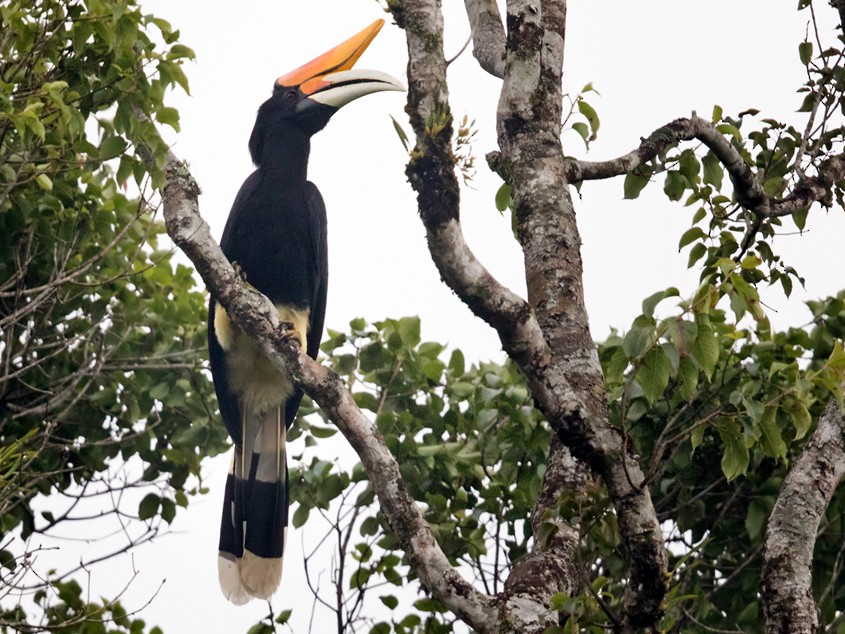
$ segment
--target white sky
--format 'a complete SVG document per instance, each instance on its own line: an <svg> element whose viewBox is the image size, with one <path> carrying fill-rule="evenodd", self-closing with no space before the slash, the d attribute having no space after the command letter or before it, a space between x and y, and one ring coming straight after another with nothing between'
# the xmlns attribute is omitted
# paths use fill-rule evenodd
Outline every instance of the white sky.
<svg viewBox="0 0 845 634"><path fill-rule="evenodd" d="M599 136L587 158L605 160L631 150L656 127L694 111L707 117L717 103L730 115L753 106L769 116L804 123L794 112L801 100L794 90L804 81L796 47L805 33L809 12L797 13L795 0L625 1L569 2L564 89L575 92L590 81L602 95L588 98L602 119ZM406 156L387 115L406 122L402 93L381 93L347 105L313 141L310 177L322 190L329 216L330 284L326 326L342 330L353 317L378 318L420 314L424 338L460 346L471 359L502 358L495 335L442 285L426 250L423 230L404 172ZM357 65L404 77L406 57L403 34L373 0L256 1L238 4L216 0L144 0L144 8L181 29L181 41L195 49L198 61L186 67L193 95L170 100L181 113L182 134L171 136L177 156L186 160L203 190L200 209L218 238L240 183L252 170L246 146L258 105L269 96L274 79L353 34L380 16L389 21ZM643 297L671 285L688 295L694 290L698 273L686 271L687 250L678 254L677 241L695 210L665 201L660 178L636 202L622 201L622 180L586 184L576 205L582 235L586 293L594 338L605 338L611 325L624 329L639 312ZM257 601L241 608L227 604L217 588L216 549L226 457L207 463L209 493L176 519L175 533L135 552L134 561L139 574L125 600L127 608L140 607L165 577L166 585L141 617L170 634L194 632L242 632L266 614L266 604ZM476 180L463 193L462 217L468 242L488 268L516 291L523 293L522 261L507 218L500 216L492 203L500 180L487 169L484 154L496 148L495 113L500 82L480 71L469 49L448 69L454 115L476 120ZM843 287L845 218L840 208L827 213L814 210L806 234L781 237L774 248L807 278L807 297L818 297ZM284 580L272 603L276 612L294 606L294 631L306 632L312 599L302 578L300 541L304 531L290 529ZM129 557L93 568L93 593L109 596L131 576ZM457 53L468 36L469 28L460 2L445 1L447 58ZM799 288L790 300L773 293L765 300L776 311L775 326L805 323L809 318ZM563 137L567 153L585 158L581 139L571 132ZM816 2L828 35L837 21L827 2ZM333 621L317 619L314 632L328 631Z"/></svg>

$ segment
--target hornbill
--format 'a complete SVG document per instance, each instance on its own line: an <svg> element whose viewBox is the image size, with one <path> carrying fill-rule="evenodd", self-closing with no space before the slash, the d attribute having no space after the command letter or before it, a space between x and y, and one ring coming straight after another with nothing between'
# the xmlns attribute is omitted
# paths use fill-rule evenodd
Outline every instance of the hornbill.
<svg viewBox="0 0 845 634"><path fill-rule="evenodd" d="M327 288L326 210L317 187L306 179L311 136L323 128L339 108L357 98L376 91L405 89L397 79L378 71L350 70L384 24L379 19L358 34L310 62L276 80L271 97L260 106L248 146L256 169L245 181L235 199L220 242L222 250L248 283L268 297L277 308L281 321L292 324L293 335L311 358L316 358L323 329ZM253 597L268 598L279 585L288 515L288 479L285 448L286 432L294 419L304 393L272 365L250 339L232 323L224 309L212 298L209 305L208 342L211 368L222 417L235 446L234 457L225 488L218 559L219 581L224 595L234 604L244 604Z"/></svg>

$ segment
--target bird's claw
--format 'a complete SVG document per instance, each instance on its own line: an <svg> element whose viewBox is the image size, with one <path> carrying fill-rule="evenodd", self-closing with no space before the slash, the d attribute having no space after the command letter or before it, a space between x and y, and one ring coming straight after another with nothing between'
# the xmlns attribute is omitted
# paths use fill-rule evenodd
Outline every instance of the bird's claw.
<svg viewBox="0 0 845 634"><path fill-rule="evenodd" d="M231 263L236 276L243 282L246 282L247 278L245 271L242 268L239 263L235 261Z"/></svg>
<svg viewBox="0 0 845 634"><path fill-rule="evenodd" d="M283 337L297 342L300 348L304 347L304 343L301 335L295 328L293 322L287 321L281 321L280 326Z"/></svg>

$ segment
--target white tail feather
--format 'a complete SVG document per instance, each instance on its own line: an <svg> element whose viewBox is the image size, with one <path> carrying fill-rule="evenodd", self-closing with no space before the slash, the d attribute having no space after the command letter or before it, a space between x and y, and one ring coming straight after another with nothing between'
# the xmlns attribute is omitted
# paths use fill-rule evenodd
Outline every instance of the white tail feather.
<svg viewBox="0 0 845 634"><path fill-rule="evenodd" d="M218 576L221 589L225 597L232 603L236 605L243 605L249 602L252 597L241 582L237 563L230 558L221 554L218 557Z"/></svg>
<svg viewBox="0 0 845 634"><path fill-rule="evenodd" d="M275 483L283 487L286 473L285 459L286 428L281 407L256 417L251 417L244 413L242 420L242 435L238 458L233 463L232 472L237 482L244 483L249 479L253 460L258 460L254 476L256 482ZM267 599L276 591L281 579L283 558L279 557L263 557L245 548L241 558L236 558L232 554L221 551L218 558L218 571L221 590L228 600L236 605L243 605L253 598ZM250 529L248 522L244 517L243 534L247 534ZM285 539L287 531L286 527L278 527L283 529ZM232 521L236 521L233 510ZM285 498L282 503L288 504Z"/></svg>
<svg viewBox="0 0 845 634"><path fill-rule="evenodd" d="M248 593L254 597L267 600L275 591L280 583L282 572L282 558L263 558L245 549L243 556L239 562L240 582Z"/></svg>

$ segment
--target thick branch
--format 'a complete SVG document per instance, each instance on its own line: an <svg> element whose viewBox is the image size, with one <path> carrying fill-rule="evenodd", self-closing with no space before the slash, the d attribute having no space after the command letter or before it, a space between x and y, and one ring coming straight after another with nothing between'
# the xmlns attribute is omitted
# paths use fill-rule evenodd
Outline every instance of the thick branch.
<svg viewBox="0 0 845 634"><path fill-rule="evenodd" d="M614 159L596 162L567 159L565 168L567 180L573 182L611 178L625 174L644 164L681 141L698 140L708 147L724 166L732 181L737 202L761 219L784 216L809 207L817 201L829 208L833 205L833 191L835 184L845 178L845 154L835 155L820 163L815 177L802 177L790 193L783 198L775 198L768 195L754 172L738 151L717 129L713 124L693 114L692 118L679 118L657 129L634 150Z"/></svg>
<svg viewBox="0 0 845 634"><path fill-rule="evenodd" d="M497 330L506 353L522 367L539 368L546 364L550 354L538 325L527 302L497 281L478 260L465 241L459 221L459 187L455 172L455 161L450 148L452 130L446 79L446 65L442 50L442 16L435 2L404 2L401 14L396 16L398 25L406 29L409 49L408 75L409 91L407 110L418 141L405 172L417 194L419 213L425 226L429 250L443 280L465 302L472 312ZM431 117L439 117L448 124L440 133L432 134ZM431 42L440 42L440 47L431 46Z"/></svg>
<svg viewBox="0 0 845 634"><path fill-rule="evenodd" d="M635 169L675 145L680 141L698 139L708 147L726 168L734 184L738 199L744 206L760 215L767 216L771 215L768 197L751 169L739 153L711 123L693 114L692 118L679 118L657 129L647 138L643 140L638 148L618 158L599 162L582 161L569 159L566 165L567 178L571 182L609 178L622 175Z"/></svg>
<svg viewBox="0 0 845 634"><path fill-rule="evenodd" d="M578 528L567 521L557 512L562 494L584 496L590 477L584 464L576 460L558 437L553 437L541 491L532 511L531 522L536 541L530 553L514 565L506 581L504 595L500 610L503 630L515 632L541 632L551 625L556 625L557 614L548 611L548 605L553 594L561 591L573 596L582 590L582 574L579 569L577 552L581 539Z"/></svg>
<svg viewBox="0 0 845 634"><path fill-rule="evenodd" d="M580 243L567 190L560 144L560 65L562 61L565 4L545 2L542 8L514 3L509 9L509 37L528 37L535 48L522 54L510 55L500 109L500 137L505 136L501 166L514 188L526 259L529 293L528 305L498 284L473 256L463 240L459 226L459 193L451 147L451 128L442 46L442 18L435 0L406 0L394 16L407 33L409 97L407 111L418 140L406 172L417 194L420 214L426 228L431 254L444 280L470 308L498 331L505 350L518 365L537 405L572 452L602 474L616 507L632 565L628 619L634 625L652 625L660 616L666 557L656 517L637 462L629 457L621 435L607 423L603 378L588 327L581 284ZM572 587L566 567L551 567L545 581L546 589ZM534 207L529 203L534 194L540 194Z"/></svg>
<svg viewBox="0 0 845 634"><path fill-rule="evenodd" d="M198 214L198 189L184 165L170 153L166 162L167 183L163 192L164 213L169 235L192 261L209 289L238 326L257 342L274 365L285 372L315 400L342 432L361 458L385 515L425 586L453 612L480 632L494 632L496 615L493 601L478 591L455 571L438 544L415 502L405 487L396 462L376 428L356 406L352 396L335 373L313 361L288 339L286 329L280 325L277 313L267 298L242 284L210 233L209 228Z"/></svg>
<svg viewBox="0 0 845 634"><path fill-rule="evenodd" d="M442 46L442 18L435 0L406 0L394 16L407 33L409 97L407 111L418 140L406 172L418 196L419 213L426 227L431 254L444 280L470 308L498 331L505 350L518 365L538 406L572 452L602 474L614 501L632 564L628 621L635 625L650 625L659 619L666 562L660 530L639 466L628 454L621 435L607 422L603 378L588 327L581 284L580 243L567 191L560 143L560 68L563 48L564 2L509 4L509 49L508 66L500 109L500 136L504 158L499 164L515 191L528 278L529 304L500 286L475 259L463 240L459 225L459 193L451 147L451 127ZM545 589L572 587L569 569L549 567ZM534 48L511 55L522 37L528 38Z"/></svg>
<svg viewBox="0 0 845 634"><path fill-rule="evenodd" d="M580 241L560 142L561 86L566 9L564 0L513 0L508 3L508 31L506 73L499 105L498 130L501 155L497 167L512 187L520 239L524 252L529 301L552 356L535 380L545 389L532 392L540 408L575 456L583 460L602 476L619 517L620 531L631 567L625 619L631 627L653 627L661 616L667 560L659 524L638 463L628 452L622 435L608 422L603 377L591 335L584 299ZM572 388L578 391L573 401Z"/></svg>
<svg viewBox="0 0 845 634"><path fill-rule="evenodd" d="M819 523L836 488L845 473L845 418L835 399L831 399L821 417L815 431L784 481L767 527L761 575L766 631L770 633L809 633L818 631L818 615L812 592L812 558Z"/></svg>
<svg viewBox="0 0 845 634"><path fill-rule="evenodd" d="M772 216L786 216L800 210L809 208L813 203L819 202L828 208L833 206L833 190L836 183L845 179L845 152L831 157L819 164L816 177L806 177L800 180L791 193L781 200L775 201L772 205Z"/></svg>
<svg viewBox="0 0 845 634"><path fill-rule="evenodd" d="M564 410L568 413L583 409L575 392L561 375L559 392L549 391L545 375L551 353L528 303L500 284L478 261L464 240L459 221L459 190L451 144L451 119L445 75L446 67L442 51L442 16L435 0L406 0L396 21L407 31L409 58L408 73L409 93L407 111L416 135L416 144L406 172L417 195L419 212L426 229L430 253L445 283L454 290L473 312L497 330L505 352L517 363L535 399L544 411ZM578 540L578 531L561 521L555 526L556 538L535 546L531 554L515 563L508 578L500 609L501 626L509 631L541 632L554 623L555 616L548 608L551 597L561 591L572 593L580 586L580 575L572 563ZM564 485L581 486L586 479L583 464L576 463L566 448L557 443L553 447L541 498L534 507L537 526L545 521L548 510L555 506ZM579 477L569 476L573 469Z"/></svg>
<svg viewBox="0 0 845 634"><path fill-rule="evenodd" d="M496 0L465 0L466 11L471 25L473 45L473 54L483 69L494 76L500 78L504 78L505 56L505 33L498 7Z"/></svg>

